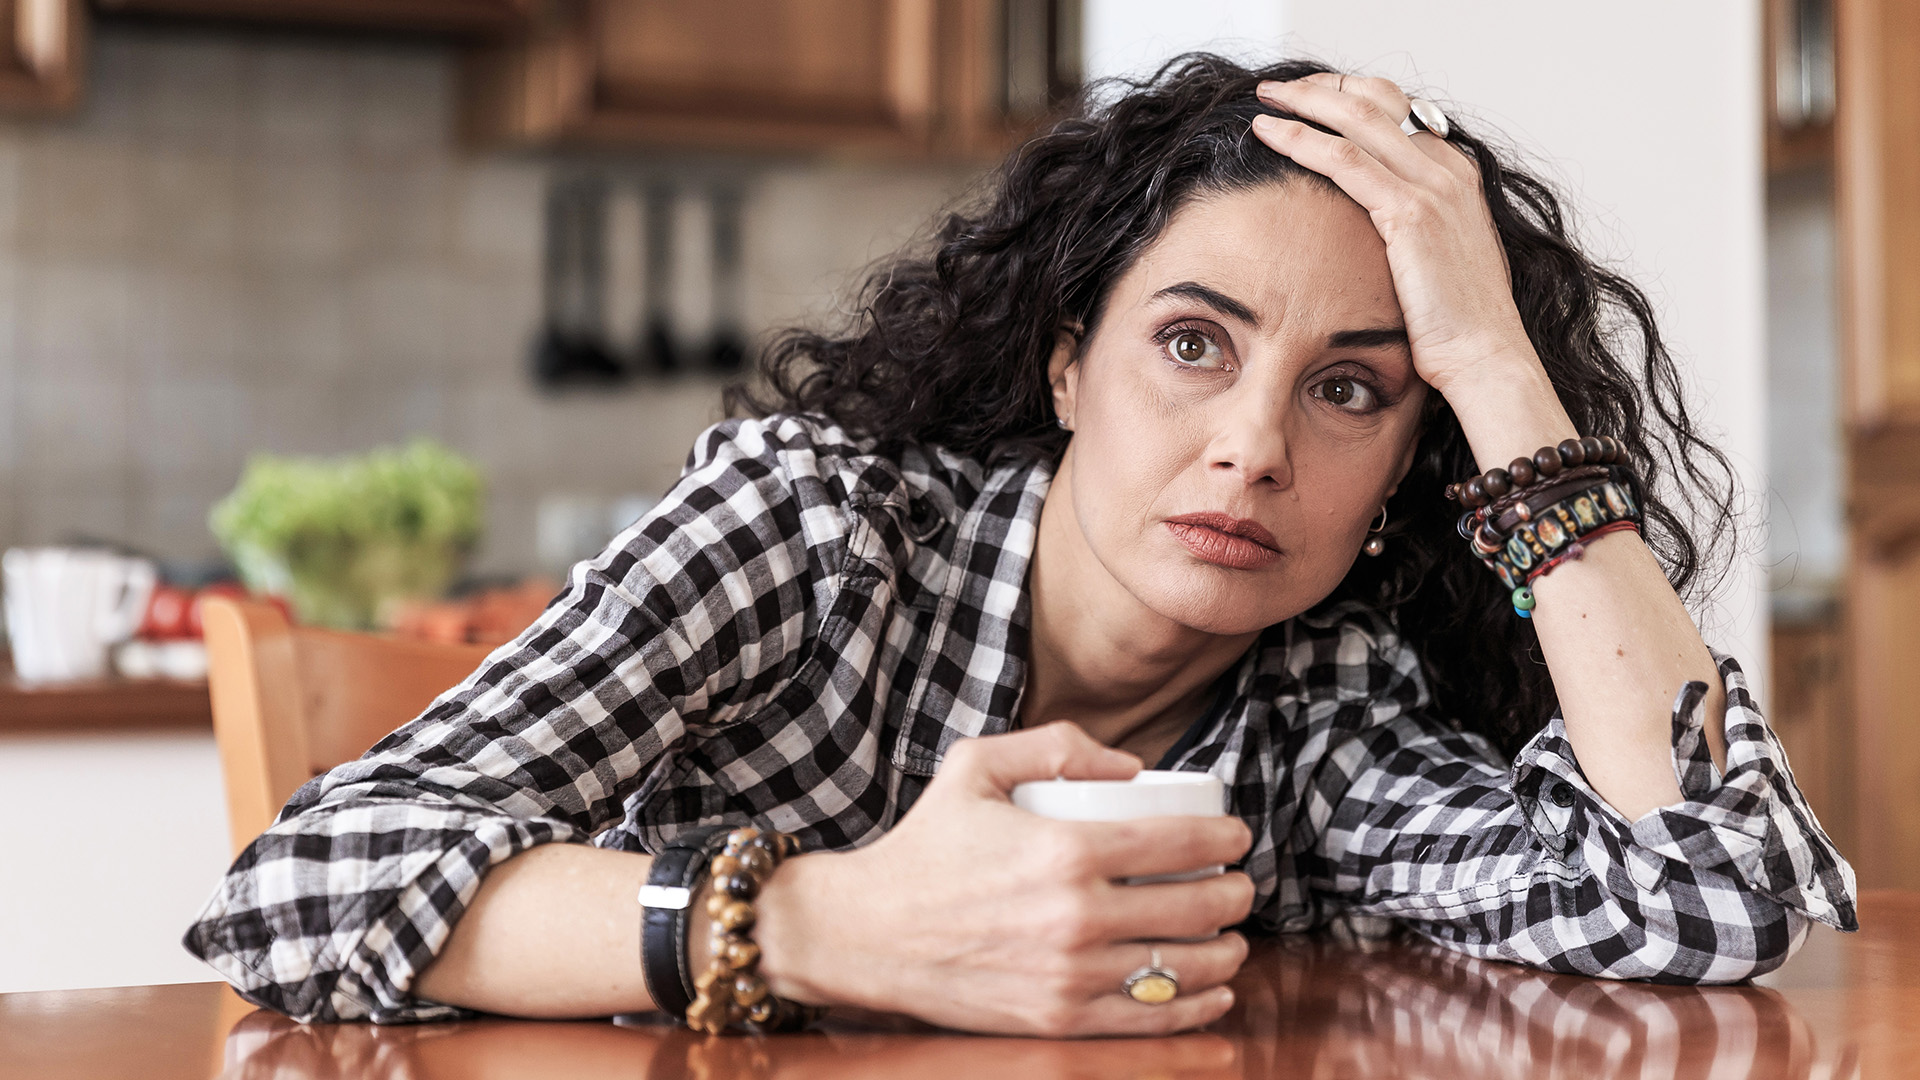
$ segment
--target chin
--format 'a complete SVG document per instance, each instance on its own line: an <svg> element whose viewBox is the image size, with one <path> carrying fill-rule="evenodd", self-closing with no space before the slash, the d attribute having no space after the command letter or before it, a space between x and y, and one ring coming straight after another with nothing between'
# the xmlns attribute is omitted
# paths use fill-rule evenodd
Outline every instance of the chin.
<svg viewBox="0 0 1920 1080"><path fill-rule="evenodd" d="M1254 633L1283 621L1311 607L1319 598L1298 595L1298 589L1275 581L1290 576L1279 570L1256 574L1198 565L1187 559L1187 566L1156 568L1134 592L1141 602L1163 617L1202 632L1226 637Z"/></svg>

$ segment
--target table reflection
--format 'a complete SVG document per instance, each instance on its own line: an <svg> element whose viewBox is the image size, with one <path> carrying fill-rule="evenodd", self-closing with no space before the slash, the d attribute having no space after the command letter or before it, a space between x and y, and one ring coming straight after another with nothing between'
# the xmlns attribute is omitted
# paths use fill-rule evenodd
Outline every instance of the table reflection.
<svg viewBox="0 0 1920 1080"><path fill-rule="evenodd" d="M1242 1002L1226 1021L1245 1033L1240 1076L1351 1076L1404 1078L1685 1077L1818 1078L1859 1076L1859 1054L1850 1041L1821 1040L1793 1004L1775 990L1754 986L1695 988L1597 980L1481 961L1430 945L1353 946L1308 939L1276 943L1271 960L1248 968L1236 983Z"/></svg>
<svg viewBox="0 0 1920 1080"><path fill-rule="evenodd" d="M708 1039L663 1026L494 1020L382 1028L364 1024L303 1026L263 1011L241 1018L226 1037L226 1077L357 1077L479 1080L549 1076L675 1080L942 1077L1490 1077L1851 1077L1860 1074L1858 1055L1848 1042L1823 1042L1791 1003L1775 991L1758 987L1690 988L1607 982L1476 961L1432 946L1397 944L1367 948L1313 937L1259 945L1235 984L1241 1004L1213 1030L1174 1038L1069 1042L960 1036L885 1018L835 1018L820 1032L765 1039Z"/></svg>

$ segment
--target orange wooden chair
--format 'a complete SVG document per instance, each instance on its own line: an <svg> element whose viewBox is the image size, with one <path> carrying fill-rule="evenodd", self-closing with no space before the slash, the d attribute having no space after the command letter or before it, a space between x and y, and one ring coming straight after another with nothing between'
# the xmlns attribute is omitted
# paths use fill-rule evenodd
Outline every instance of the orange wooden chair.
<svg viewBox="0 0 1920 1080"><path fill-rule="evenodd" d="M491 650L492 646L437 644L383 636L293 626L277 607L263 603L225 598L206 598L202 610L214 728L225 781L233 847L236 855L270 825L289 797L303 784L334 765L357 758L382 737L419 714L436 696L468 676Z"/></svg>

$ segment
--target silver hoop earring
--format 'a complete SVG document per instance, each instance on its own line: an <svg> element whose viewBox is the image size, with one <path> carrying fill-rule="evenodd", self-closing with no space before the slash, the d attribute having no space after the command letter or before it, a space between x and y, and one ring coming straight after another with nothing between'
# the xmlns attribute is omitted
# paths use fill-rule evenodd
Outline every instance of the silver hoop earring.
<svg viewBox="0 0 1920 1080"><path fill-rule="evenodd" d="M1367 555L1377 557L1383 553L1385 548L1384 539L1380 534L1386 525L1387 519L1387 508L1383 505L1380 509L1377 524L1371 524L1368 529L1369 535L1363 546L1363 550Z"/></svg>

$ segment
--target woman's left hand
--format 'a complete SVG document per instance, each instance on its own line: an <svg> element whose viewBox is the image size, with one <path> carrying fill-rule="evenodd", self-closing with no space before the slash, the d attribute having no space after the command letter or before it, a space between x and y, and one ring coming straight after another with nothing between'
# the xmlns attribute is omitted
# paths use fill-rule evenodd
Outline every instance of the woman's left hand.
<svg viewBox="0 0 1920 1080"><path fill-rule="evenodd" d="M1295 81L1262 83L1257 90L1263 102L1339 132L1332 135L1295 120L1262 115L1253 121L1253 131L1268 147L1327 177L1368 212L1385 244L1418 375L1444 395L1452 385L1506 379L1540 370L1512 297L1506 260L1473 162L1463 153L1428 131L1409 136L1399 126L1412 109L1407 95L1391 80L1317 73Z"/></svg>

